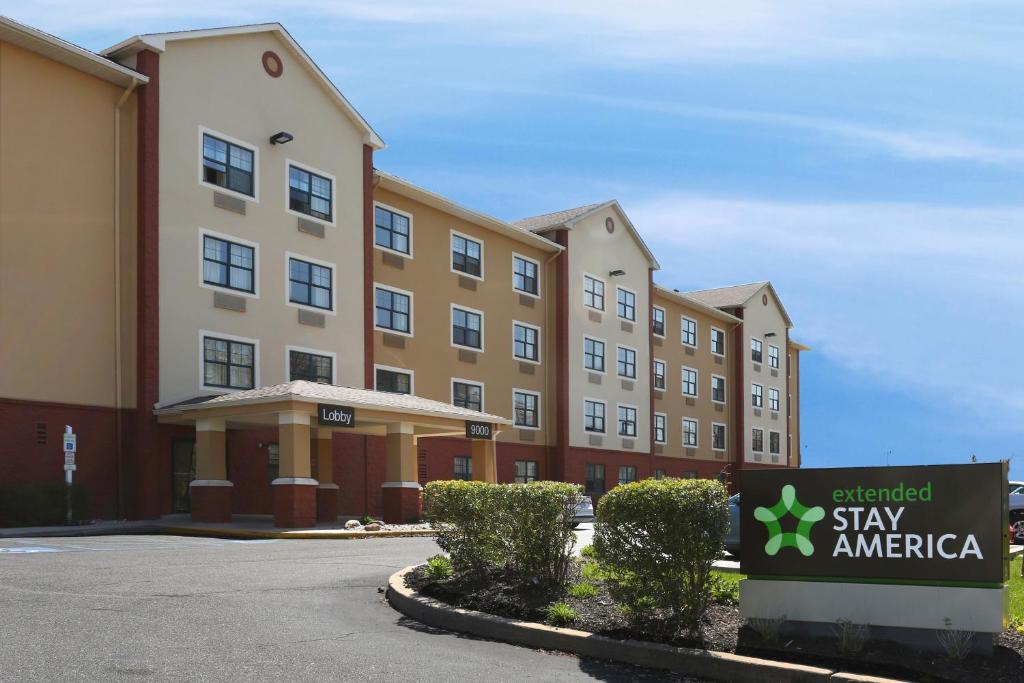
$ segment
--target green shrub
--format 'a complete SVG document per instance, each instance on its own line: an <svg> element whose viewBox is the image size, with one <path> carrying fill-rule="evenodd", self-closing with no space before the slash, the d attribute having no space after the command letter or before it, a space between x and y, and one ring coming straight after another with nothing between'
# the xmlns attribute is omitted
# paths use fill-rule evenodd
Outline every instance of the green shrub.
<svg viewBox="0 0 1024 683"><path fill-rule="evenodd" d="M583 558L592 559L595 557L595 553L593 545L585 545L580 550L580 554Z"/></svg>
<svg viewBox="0 0 1024 683"><path fill-rule="evenodd" d="M438 554L427 559L427 574L431 579L440 580L450 577L453 573L453 569L451 561L443 555Z"/></svg>
<svg viewBox="0 0 1024 683"><path fill-rule="evenodd" d="M61 483L50 484L6 486L0 487L0 527L46 526L66 523L66 484ZM87 487L75 483L72 487L72 518L76 521L88 519L89 495Z"/></svg>
<svg viewBox="0 0 1024 683"><path fill-rule="evenodd" d="M597 587L593 584L586 582L580 582L569 587L568 592L571 597L578 599L587 599L592 598L597 595Z"/></svg>
<svg viewBox="0 0 1024 683"><path fill-rule="evenodd" d="M606 574L597 562L587 562L582 565L581 572L582 577L591 581L602 581L606 579Z"/></svg>
<svg viewBox="0 0 1024 683"><path fill-rule="evenodd" d="M577 612L568 605L562 602L557 602L548 606L547 611L547 619L550 624L557 626L564 626L572 624L577 620L578 616Z"/></svg>
<svg viewBox="0 0 1024 683"><path fill-rule="evenodd" d="M503 564L503 556L497 521L496 498L493 494L494 486L482 481L432 481L424 487L424 505L428 519L436 533L436 541L439 547L448 554L455 569L461 572L481 573L489 567Z"/></svg>
<svg viewBox="0 0 1024 683"><path fill-rule="evenodd" d="M649 479L615 487L601 499L597 512L594 543L597 556L604 568L611 573L610 582L630 609L636 613L649 605L668 612L668 626L674 631L683 628L691 635L696 635L711 598L709 578L713 563L718 558L729 523L726 488L714 480Z"/></svg>
<svg viewBox="0 0 1024 683"><path fill-rule="evenodd" d="M726 605L738 605L739 601L739 576L735 574L727 574L717 571L713 571L709 579L709 589L711 596L711 600L716 603Z"/></svg>

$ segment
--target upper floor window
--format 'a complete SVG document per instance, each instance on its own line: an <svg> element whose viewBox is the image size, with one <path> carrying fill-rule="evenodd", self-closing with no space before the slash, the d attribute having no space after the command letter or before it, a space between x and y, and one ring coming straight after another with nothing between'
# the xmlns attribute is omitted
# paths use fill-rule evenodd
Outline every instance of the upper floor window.
<svg viewBox="0 0 1024 683"><path fill-rule="evenodd" d="M696 397L698 393L698 375L697 370L685 367L682 370L682 393L687 396Z"/></svg>
<svg viewBox="0 0 1024 683"><path fill-rule="evenodd" d="M635 482L637 480L636 467L634 466L619 466L619 484L626 484Z"/></svg>
<svg viewBox="0 0 1024 683"><path fill-rule="evenodd" d="M252 197L255 197L254 182L254 164L255 152L251 149L216 137L208 133L203 133L203 156L202 161L204 182Z"/></svg>
<svg viewBox="0 0 1024 683"><path fill-rule="evenodd" d="M605 309L605 284L603 281L593 277L584 275L584 305L590 308L602 311Z"/></svg>
<svg viewBox="0 0 1024 683"><path fill-rule="evenodd" d="M617 366L618 376L632 379L636 379L636 354L635 350L621 346L620 345L617 349Z"/></svg>
<svg viewBox="0 0 1024 683"><path fill-rule="evenodd" d="M605 433L605 409L606 407L604 402L586 399L584 402L584 427L586 432Z"/></svg>
<svg viewBox="0 0 1024 683"><path fill-rule="evenodd" d="M768 363L771 368L779 368L779 348L773 345L769 345L768 350Z"/></svg>
<svg viewBox="0 0 1024 683"><path fill-rule="evenodd" d="M761 339L751 338L751 360L755 363L762 363L762 353L763 345Z"/></svg>
<svg viewBox="0 0 1024 683"><path fill-rule="evenodd" d="M618 317L627 320L632 321L636 321L636 295L632 292L620 287L616 289L617 307L617 313Z"/></svg>
<svg viewBox="0 0 1024 683"><path fill-rule="evenodd" d="M605 346L604 342L587 337L584 340L584 365L585 369L603 373L605 370Z"/></svg>
<svg viewBox="0 0 1024 683"><path fill-rule="evenodd" d="M326 221L332 221L333 195L333 182L330 178L289 164L289 208L293 211Z"/></svg>
<svg viewBox="0 0 1024 683"><path fill-rule="evenodd" d="M253 247L210 236L203 235L203 282L209 284L239 291L251 293L255 293L254 264L255 260Z"/></svg>
<svg viewBox="0 0 1024 683"><path fill-rule="evenodd" d="M461 480L468 481L472 480L472 459L468 456L455 456L454 461L453 478L456 480Z"/></svg>
<svg viewBox="0 0 1024 683"><path fill-rule="evenodd" d="M540 415L539 411L540 395L537 393L524 390L514 390L513 394L514 404L514 422L515 426L533 429L539 428L540 422Z"/></svg>
<svg viewBox="0 0 1024 683"><path fill-rule="evenodd" d="M483 386L479 384L460 380L452 380L452 402L454 406L476 411L483 411Z"/></svg>
<svg viewBox="0 0 1024 683"><path fill-rule="evenodd" d="M655 305L652 309L652 331L656 336L663 337L665 336L665 310Z"/></svg>
<svg viewBox="0 0 1024 683"><path fill-rule="evenodd" d="M711 330L711 352L716 355L725 355L725 332L720 329L712 327Z"/></svg>
<svg viewBox="0 0 1024 683"><path fill-rule="evenodd" d="M451 267L453 271L460 272L473 277L482 278L482 243L459 234L453 233L451 239L452 262Z"/></svg>
<svg viewBox="0 0 1024 683"><path fill-rule="evenodd" d="M654 418L654 439L656 443L663 444L667 442L667 436L666 432L667 426L667 418L665 414L655 413Z"/></svg>
<svg viewBox="0 0 1024 683"><path fill-rule="evenodd" d="M759 428L752 428L752 451L759 453L763 452L764 449L763 444L763 429Z"/></svg>
<svg viewBox="0 0 1024 683"><path fill-rule="evenodd" d="M665 390L666 386L666 365L664 361L655 359L653 362L653 376L654 388L657 390Z"/></svg>
<svg viewBox="0 0 1024 683"><path fill-rule="evenodd" d="M698 446L698 421L690 418L683 418L682 422L683 426L683 444L685 447L694 448Z"/></svg>
<svg viewBox="0 0 1024 683"><path fill-rule="evenodd" d="M761 384L751 383L751 403L753 407L760 408L763 406L763 388Z"/></svg>
<svg viewBox="0 0 1024 683"><path fill-rule="evenodd" d="M252 389L255 385L255 344L231 339L203 336L203 384L207 387L234 389Z"/></svg>
<svg viewBox="0 0 1024 683"><path fill-rule="evenodd" d="M585 467L585 492L593 494L602 494L606 491L605 474L605 468L604 464L596 463L588 463Z"/></svg>
<svg viewBox="0 0 1024 683"><path fill-rule="evenodd" d="M513 258L513 286L515 290L535 296L539 295L539 263L533 260L516 255Z"/></svg>
<svg viewBox="0 0 1024 683"><path fill-rule="evenodd" d="M300 380L329 384L333 384L333 357L329 355L324 355L298 350L289 350L289 381Z"/></svg>
<svg viewBox="0 0 1024 683"><path fill-rule="evenodd" d="M769 434L769 453L772 455L780 455L780 432L771 431Z"/></svg>
<svg viewBox="0 0 1024 683"><path fill-rule="evenodd" d="M378 367L375 371L375 384L376 390L386 392L402 394L412 394L412 375L408 372L396 369Z"/></svg>
<svg viewBox="0 0 1024 683"><path fill-rule="evenodd" d="M375 290L375 326L380 329L407 334L411 334L412 330L411 321L411 295L397 291L377 286Z"/></svg>
<svg viewBox="0 0 1024 683"><path fill-rule="evenodd" d="M411 255L411 221L410 217L379 205L377 205L374 212L375 218L375 245L393 251L406 255Z"/></svg>
<svg viewBox="0 0 1024 683"><path fill-rule="evenodd" d="M779 411L780 403L780 393L778 388L769 388L768 393L769 410L777 412Z"/></svg>
<svg viewBox="0 0 1024 683"><path fill-rule="evenodd" d="M457 346L462 346L477 349L482 349L482 313L452 307L452 343Z"/></svg>
<svg viewBox="0 0 1024 683"><path fill-rule="evenodd" d="M726 446L726 425L721 423L712 423L712 449L719 451L725 450Z"/></svg>
<svg viewBox="0 0 1024 683"><path fill-rule="evenodd" d="M683 317L681 319L681 343L688 346L695 347L697 346L697 324L695 320Z"/></svg>
<svg viewBox="0 0 1024 683"><path fill-rule="evenodd" d="M517 460L515 463L515 483L526 483L538 481L539 477L538 461L526 460Z"/></svg>
<svg viewBox="0 0 1024 683"><path fill-rule="evenodd" d="M726 402L726 397L725 378L717 375L712 375L711 382L711 398L713 402L722 403Z"/></svg>
<svg viewBox="0 0 1024 683"><path fill-rule="evenodd" d="M289 261L289 302L332 311L333 306L332 299L333 279L332 268L302 260L290 256Z"/></svg>
<svg viewBox="0 0 1024 683"><path fill-rule="evenodd" d="M637 437L637 408L630 406L618 405L618 435L626 437Z"/></svg>
<svg viewBox="0 0 1024 683"><path fill-rule="evenodd" d="M513 326L514 336L514 343L513 350L515 358L535 362L539 362L540 357L539 352L539 329L533 326L518 322L514 322Z"/></svg>

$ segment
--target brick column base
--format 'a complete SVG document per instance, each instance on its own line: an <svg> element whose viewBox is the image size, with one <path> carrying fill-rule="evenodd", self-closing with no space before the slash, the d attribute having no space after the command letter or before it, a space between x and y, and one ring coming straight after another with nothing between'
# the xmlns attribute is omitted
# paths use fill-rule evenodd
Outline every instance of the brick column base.
<svg viewBox="0 0 1024 683"><path fill-rule="evenodd" d="M190 485L191 518L194 522L215 523L230 523L232 519L232 493L233 485L230 481L212 480L194 480Z"/></svg>
<svg viewBox="0 0 1024 683"><path fill-rule="evenodd" d="M276 527L284 528L315 527L317 519L317 494L318 484L315 479L305 478L281 478L273 480L274 516L274 523Z"/></svg>
<svg viewBox="0 0 1024 683"><path fill-rule="evenodd" d="M385 482L382 486L383 518L386 523L404 523L420 519L422 515L421 502L421 487L416 482Z"/></svg>
<svg viewBox="0 0 1024 683"><path fill-rule="evenodd" d="M336 523L338 519L339 513L340 499L339 486L332 483L330 484L320 484L317 488L317 522L322 523Z"/></svg>

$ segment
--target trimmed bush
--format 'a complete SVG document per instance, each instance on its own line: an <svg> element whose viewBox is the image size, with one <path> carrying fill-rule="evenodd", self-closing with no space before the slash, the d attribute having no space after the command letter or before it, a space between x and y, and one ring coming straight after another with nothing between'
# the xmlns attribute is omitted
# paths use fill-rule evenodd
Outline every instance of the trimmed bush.
<svg viewBox="0 0 1024 683"><path fill-rule="evenodd" d="M549 623L556 626L564 626L569 625L576 621L578 617L577 612L570 606L562 602L557 602L548 606L547 611L547 618Z"/></svg>
<svg viewBox="0 0 1024 683"><path fill-rule="evenodd" d="M699 634L700 621L707 610L711 597L709 578L713 563L719 556L729 522L726 490L718 481L698 479L649 479L638 482L617 486L602 497L597 512L594 545L598 560L610 575L609 582L632 613L646 612L652 608L667 612L667 624L673 632L684 629L692 636Z"/></svg>
<svg viewBox="0 0 1024 683"><path fill-rule="evenodd" d="M493 485L477 481L431 481L424 487L424 501L427 517L436 532L436 541L439 547L448 554L455 569L460 572L471 573L482 573L489 567L504 564L502 542L499 538L496 501Z"/></svg>

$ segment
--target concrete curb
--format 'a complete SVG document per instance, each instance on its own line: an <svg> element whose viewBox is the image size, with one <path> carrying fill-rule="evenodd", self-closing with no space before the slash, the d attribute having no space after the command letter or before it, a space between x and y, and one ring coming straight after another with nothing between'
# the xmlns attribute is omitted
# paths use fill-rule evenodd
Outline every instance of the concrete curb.
<svg viewBox="0 0 1024 683"><path fill-rule="evenodd" d="M378 538L431 537L437 533L432 530L414 530L350 531L318 530L288 531L254 530L227 528L183 526L167 526L161 528L161 533L171 535L235 539L289 539L352 540Z"/></svg>
<svg viewBox="0 0 1024 683"><path fill-rule="evenodd" d="M539 649L564 651L597 659L612 660L650 668L661 669L733 683L802 683L806 682L881 683L906 683L897 680L850 674L812 666L774 661L745 656L631 640L618 640L581 631L510 619L454 607L417 593L404 585L404 576L417 567L411 566L394 573L390 578L386 597L394 608L409 617L431 626Z"/></svg>

